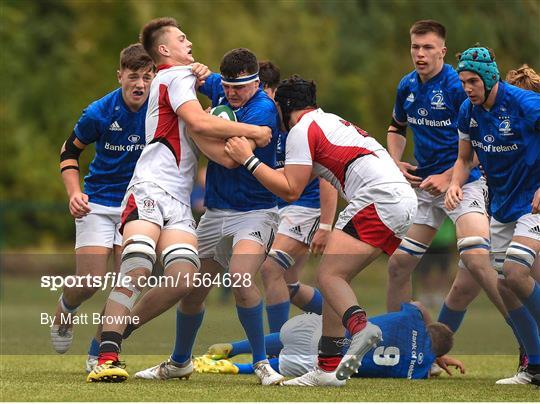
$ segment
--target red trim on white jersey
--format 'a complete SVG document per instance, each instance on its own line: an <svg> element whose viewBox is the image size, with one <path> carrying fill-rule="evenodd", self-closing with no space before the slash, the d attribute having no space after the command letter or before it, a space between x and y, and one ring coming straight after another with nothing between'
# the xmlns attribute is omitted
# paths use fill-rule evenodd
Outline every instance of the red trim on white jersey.
<svg viewBox="0 0 540 404"><path fill-rule="evenodd" d="M375 204L371 203L363 209L356 213L343 229L344 232L364 242L380 249L390 256L397 248L401 244L401 239L396 236L393 231L386 226L382 221L379 216L376 209Z"/></svg>
<svg viewBox="0 0 540 404"><path fill-rule="evenodd" d="M330 170L339 181L342 187L345 188L345 174L350 163L360 157L368 155L372 155L377 156L374 152L366 148L357 146L343 146L331 143L324 132L315 120L308 126L308 139L309 147L313 161L318 163ZM340 120L342 123L345 122L350 126L352 125L346 121Z"/></svg>
<svg viewBox="0 0 540 404"><path fill-rule="evenodd" d="M155 132L153 138L150 143L160 142L166 145L175 157L177 165L180 166L181 152L178 118L175 111L173 111L169 97L168 88L165 84L160 84L159 87L158 105L159 111L158 116L158 120Z"/></svg>

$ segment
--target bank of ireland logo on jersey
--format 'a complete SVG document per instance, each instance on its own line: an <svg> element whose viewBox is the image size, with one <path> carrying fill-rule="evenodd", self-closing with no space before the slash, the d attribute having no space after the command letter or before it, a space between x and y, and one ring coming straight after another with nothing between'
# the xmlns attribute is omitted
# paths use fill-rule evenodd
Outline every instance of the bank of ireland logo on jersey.
<svg viewBox="0 0 540 404"><path fill-rule="evenodd" d="M419 108L421 109L417 109L419 110L417 111L419 115L424 117L428 115L428 111L424 108Z"/></svg>
<svg viewBox="0 0 540 404"><path fill-rule="evenodd" d="M493 138L495 137L489 134L485 136L484 135L484 140L488 143L493 143L495 139Z"/></svg>
<svg viewBox="0 0 540 404"><path fill-rule="evenodd" d="M504 136L508 136L513 135L512 129L511 127L510 120L507 118L506 117L499 125L499 132Z"/></svg>
<svg viewBox="0 0 540 404"><path fill-rule="evenodd" d="M443 96L441 92L437 92L432 96L431 101L431 108L434 109L441 110L445 110L446 108L445 103L444 105L444 100Z"/></svg>
<svg viewBox="0 0 540 404"><path fill-rule="evenodd" d="M132 143L138 143L139 139L140 141L140 136L138 135L133 134L129 136L128 135L128 140Z"/></svg>

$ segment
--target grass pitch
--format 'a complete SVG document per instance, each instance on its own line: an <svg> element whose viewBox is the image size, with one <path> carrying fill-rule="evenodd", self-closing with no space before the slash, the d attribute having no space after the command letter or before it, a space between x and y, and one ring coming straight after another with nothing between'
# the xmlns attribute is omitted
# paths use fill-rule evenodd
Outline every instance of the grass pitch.
<svg viewBox="0 0 540 404"><path fill-rule="evenodd" d="M41 288L39 277L8 277L4 275L1 280L0 314L1 318L0 339L0 400L5 401L539 401L540 390L532 386L495 386L495 380L514 374L517 360L517 350L511 332L491 304L482 296L473 303L456 338L453 353L466 364L467 374L416 381L381 379L358 379L349 381L345 388L318 388L264 387L257 385L256 376L246 376L195 374L187 381L154 382L130 379L121 384L93 384L85 382L84 362L87 346L95 331L95 325L76 325L74 342L69 355L54 355L49 339L49 327L40 323L41 312L53 313L59 293ZM170 310L133 334L124 344L122 357L131 375L141 369L154 365L167 358L173 345L175 316L174 310ZM219 291L214 291L210 296L203 325L198 335L194 354L202 355L210 344L244 338L242 329L237 319L232 298L221 300ZM370 316L384 313L386 262L382 258L355 279L354 286L360 301ZM82 306L82 313L100 312L107 294L100 293ZM306 278L313 278L313 271L306 267Z"/></svg>

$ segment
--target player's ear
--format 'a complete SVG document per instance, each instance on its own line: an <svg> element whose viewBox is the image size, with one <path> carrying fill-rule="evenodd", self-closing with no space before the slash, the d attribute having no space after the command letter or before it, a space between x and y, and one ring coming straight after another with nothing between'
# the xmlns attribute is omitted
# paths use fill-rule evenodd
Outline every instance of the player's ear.
<svg viewBox="0 0 540 404"><path fill-rule="evenodd" d="M117 70L117 79L120 84L121 84L121 71L119 70Z"/></svg>
<svg viewBox="0 0 540 404"><path fill-rule="evenodd" d="M447 52L447 48L444 46L441 51L441 58L444 58Z"/></svg>

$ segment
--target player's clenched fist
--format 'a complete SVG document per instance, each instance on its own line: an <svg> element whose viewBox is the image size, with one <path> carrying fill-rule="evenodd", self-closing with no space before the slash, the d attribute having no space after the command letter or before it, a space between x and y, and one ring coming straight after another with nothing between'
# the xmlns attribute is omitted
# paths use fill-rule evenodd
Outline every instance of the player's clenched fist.
<svg viewBox="0 0 540 404"><path fill-rule="evenodd" d="M260 134L256 139L254 139L257 146L258 147L264 147L268 145L271 142L272 138L272 131L270 127L266 126L259 126Z"/></svg>
<svg viewBox="0 0 540 404"><path fill-rule="evenodd" d="M88 195L81 192L77 192L70 196L69 204L69 208L71 215L75 218L80 218L86 216L91 210L88 204Z"/></svg>
<svg viewBox="0 0 540 404"><path fill-rule="evenodd" d="M233 160L240 164L244 164L247 159L253 155L251 147L248 140L244 137L233 137L228 139L225 146L225 150Z"/></svg>
<svg viewBox="0 0 540 404"><path fill-rule="evenodd" d="M463 192L460 186L452 184L448 189L446 193L445 200L445 204L446 208L450 210L454 210L460 203L463 199Z"/></svg>

